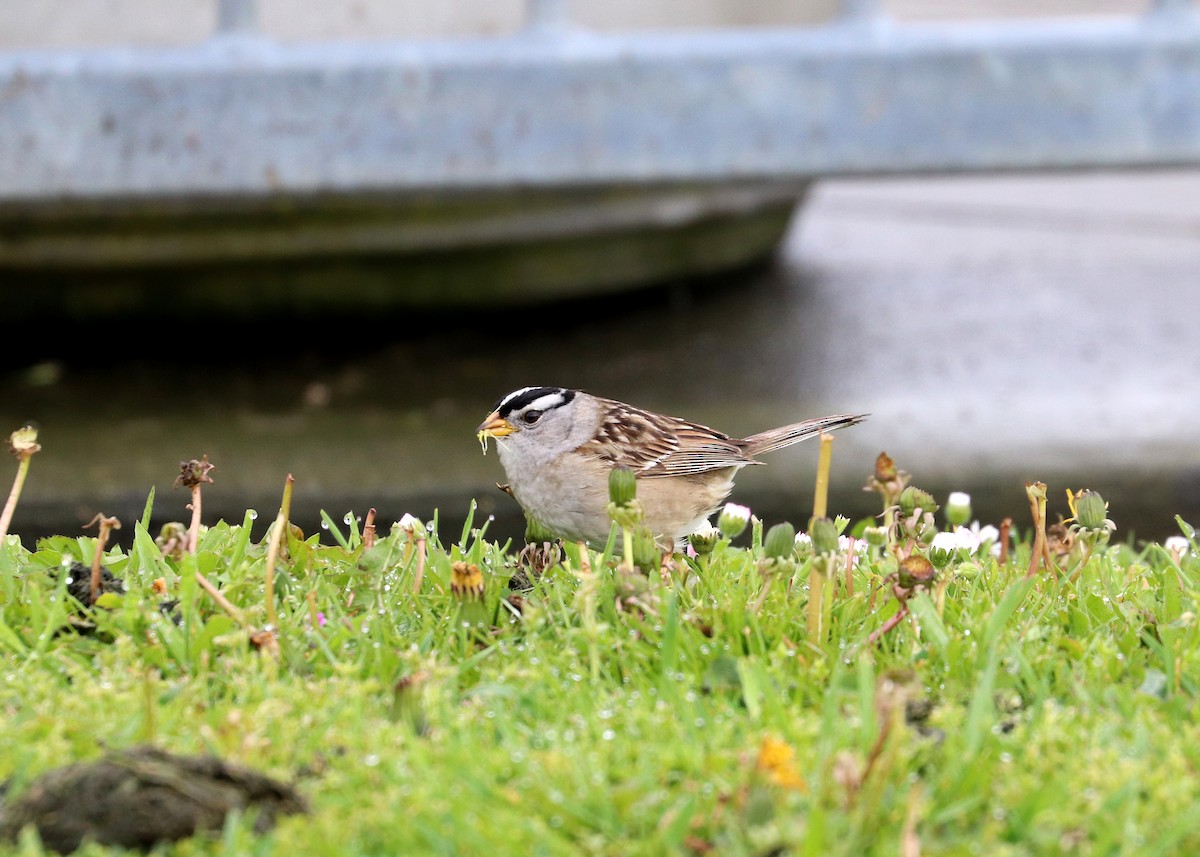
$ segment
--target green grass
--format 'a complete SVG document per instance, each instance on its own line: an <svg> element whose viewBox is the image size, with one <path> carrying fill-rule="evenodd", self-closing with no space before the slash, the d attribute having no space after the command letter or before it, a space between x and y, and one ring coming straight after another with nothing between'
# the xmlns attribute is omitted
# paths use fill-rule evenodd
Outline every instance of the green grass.
<svg viewBox="0 0 1200 857"><path fill-rule="evenodd" d="M278 654L251 647L247 631L194 583L199 570L261 629L267 540L251 540L250 518L239 524L216 523L202 533L195 557L166 558L140 522L131 549L107 551L104 562L129 590L106 609L88 610L95 632L62 630L75 609L57 570L70 561L91 562L95 539L57 537L27 549L13 536L0 546L0 772L11 800L50 768L147 741L177 753L209 752L296 783L312 809L256 836L248 819L233 819L222 832L158 848L161 854L868 855L1200 854L1198 695L1200 676L1196 546L1177 564L1161 545L1113 545L1097 551L1075 574L1025 576L1029 546L1021 543L1005 567L990 558L953 564L940 575L945 591L911 599L912 616L871 644L868 639L899 607L881 581L896 561L882 552L856 567L854 596L834 592L825 636L808 638L806 596L811 556L774 570L760 562L762 534L720 543L704 564L682 559L672 577L631 575L608 556L567 549L523 597L521 614L505 603L517 556L470 525L461 533L429 532L423 583L414 593L418 551L398 527L366 549L356 521L289 542L276 571ZM452 564L477 563L487 585L482 609L452 593ZM179 599L177 624L157 608L156 577ZM41 854L36 836L28 833L0 853ZM764 747L785 757L775 768L760 754ZM93 843L79 854L116 853Z"/></svg>

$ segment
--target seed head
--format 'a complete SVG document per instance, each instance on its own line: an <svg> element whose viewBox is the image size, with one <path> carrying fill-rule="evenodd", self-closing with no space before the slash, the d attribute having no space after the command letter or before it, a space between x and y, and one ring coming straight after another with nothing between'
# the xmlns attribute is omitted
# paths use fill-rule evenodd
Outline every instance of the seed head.
<svg viewBox="0 0 1200 857"><path fill-rule="evenodd" d="M934 581L937 572L930 560L919 554L913 553L901 562L898 572L898 583L902 588L911 590L918 586L928 586Z"/></svg>
<svg viewBox="0 0 1200 857"><path fill-rule="evenodd" d="M212 483L213 479L208 474L216 467L209 462L206 454L199 460L180 461L180 473L174 483L174 487L192 488L204 483Z"/></svg>

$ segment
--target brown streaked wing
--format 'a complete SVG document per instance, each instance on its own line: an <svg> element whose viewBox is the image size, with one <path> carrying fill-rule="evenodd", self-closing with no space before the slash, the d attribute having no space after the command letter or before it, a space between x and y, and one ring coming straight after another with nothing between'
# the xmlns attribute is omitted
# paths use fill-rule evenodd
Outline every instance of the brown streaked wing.
<svg viewBox="0 0 1200 857"><path fill-rule="evenodd" d="M694 474L721 468L754 463L735 440L706 426L652 413L616 402L611 402L597 437L580 447L580 451L591 454L615 466L627 466L637 471L639 476L648 478Z"/></svg>

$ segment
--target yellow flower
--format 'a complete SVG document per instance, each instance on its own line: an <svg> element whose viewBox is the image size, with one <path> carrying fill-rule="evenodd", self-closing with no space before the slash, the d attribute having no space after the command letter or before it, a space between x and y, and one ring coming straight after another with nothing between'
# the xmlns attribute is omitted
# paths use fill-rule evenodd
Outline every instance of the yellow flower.
<svg viewBox="0 0 1200 857"><path fill-rule="evenodd" d="M755 768L765 775L770 782L783 788L806 791L807 787L794 761L795 751L788 743L772 736L765 736L761 742Z"/></svg>
<svg viewBox="0 0 1200 857"><path fill-rule="evenodd" d="M480 569L477 565L461 561L452 563L451 590L454 595L461 600L467 600L482 599L485 589L483 576Z"/></svg>

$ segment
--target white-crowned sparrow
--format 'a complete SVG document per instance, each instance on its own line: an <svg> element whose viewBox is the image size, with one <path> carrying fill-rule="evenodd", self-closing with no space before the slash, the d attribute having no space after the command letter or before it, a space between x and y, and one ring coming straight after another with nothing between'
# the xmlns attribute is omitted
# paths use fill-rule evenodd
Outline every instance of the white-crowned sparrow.
<svg viewBox="0 0 1200 857"><path fill-rule="evenodd" d="M504 396L477 430L485 452L488 437L496 439L500 460L510 484L506 487L527 514L564 539L604 545L610 531L608 483L610 470L619 465L631 467L637 478L637 497L644 507L646 523L660 544L675 547L704 524L732 491L734 476L743 466L760 463L755 457L819 434L859 423L867 414L834 415L791 424L738 439L696 423L648 411L578 390L556 387L523 387Z"/></svg>

